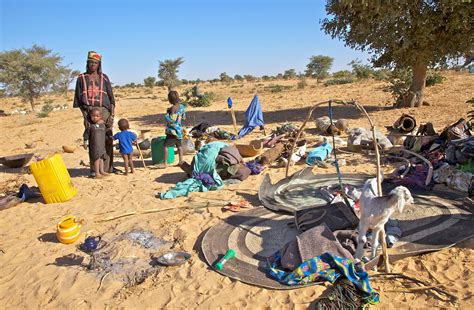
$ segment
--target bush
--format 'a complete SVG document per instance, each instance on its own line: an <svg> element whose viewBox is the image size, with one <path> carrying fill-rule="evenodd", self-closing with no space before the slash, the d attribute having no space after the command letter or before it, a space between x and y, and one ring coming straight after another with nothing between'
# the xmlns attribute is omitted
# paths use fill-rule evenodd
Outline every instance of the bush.
<svg viewBox="0 0 474 310"><path fill-rule="evenodd" d="M388 69L380 69L378 70L374 70L373 72L373 76L375 80L382 80L387 81L389 80L391 75L391 71Z"/></svg>
<svg viewBox="0 0 474 310"><path fill-rule="evenodd" d="M274 93L279 92L281 92L285 90L291 89L291 86L285 86L277 84L275 85L270 85L264 88L264 89L269 90L269 91Z"/></svg>
<svg viewBox="0 0 474 310"><path fill-rule="evenodd" d="M206 107L211 105L211 101L215 99L215 94L211 92L199 93L199 89L195 86L191 88L189 88L184 90L183 94L186 98L185 103L193 107Z"/></svg>
<svg viewBox="0 0 474 310"><path fill-rule="evenodd" d="M442 83L446 78L443 76L438 72L434 71L429 71L426 80L426 87L434 86L434 85Z"/></svg>
<svg viewBox="0 0 474 310"><path fill-rule="evenodd" d="M324 84L324 86L336 85L343 84L347 84L352 83L354 82L354 78L350 77L346 77L346 78L333 79L325 81Z"/></svg>
<svg viewBox="0 0 474 310"><path fill-rule="evenodd" d="M44 104L40 112L37 113L37 117L42 118L44 118L48 116L49 114L54 108L50 103Z"/></svg>
<svg viewBox="0 0 474 310"><path fill-rule="evenodd" d="M352 77L352 73L350 71L346 70L343 70L335 72L332 74L332 77L336 79L343 78Z"/></svg>
<svg viewBox="0 0 474 310"><path fill-rule="evenodd" d="M300 89L304 89L307 85L306 79L305 78L301 78L299 82L297 84L297 88Z"/></svg>

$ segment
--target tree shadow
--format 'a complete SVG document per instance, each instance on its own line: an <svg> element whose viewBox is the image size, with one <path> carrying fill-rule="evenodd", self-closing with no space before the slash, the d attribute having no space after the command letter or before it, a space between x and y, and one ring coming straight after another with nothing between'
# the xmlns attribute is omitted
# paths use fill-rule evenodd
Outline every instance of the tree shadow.
<svg viewBox="0 0 474 310"><path fill-rule="evenodd" d="M184 125L196 125L202 122L207 122L214 126L229 126L233 124L230 112L224 109L215 111L205 111L199 110L186 112L187 118ZM310 107L287 109L271 111L264 111L264 119L267 124L290 122L299 122L304 121L309 111ZM334 105L332 108L333 112L333 117L336 119L342 118L349 119L358 119L365 116L353 106ZM165 113L155 114L140 116L130 118L130 121L136 122L143 126L149 126L164 123ZM316 108L313 113L313 119L328 115L328 106L322 106ZM372 105L364 107L368 113L381 110L386 110L387 108ZM245 111L235 111L235 113L238 123L243 123L245 119Z"/></svg>

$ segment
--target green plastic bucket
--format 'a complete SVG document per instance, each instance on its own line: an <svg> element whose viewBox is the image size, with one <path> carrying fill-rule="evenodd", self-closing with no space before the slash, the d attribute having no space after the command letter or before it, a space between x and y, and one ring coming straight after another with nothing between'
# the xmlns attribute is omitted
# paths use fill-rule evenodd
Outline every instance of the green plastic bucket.
<svg viewBox="0 0 474 310"><path fill-rule="evenodd" d="M164 142L166 137L164 136L152 139L151 144L151 149L152 161L155 165L156 164L164 163ZM170 164L174 162L174 148L175 147L172 146L168 147L168 154L167 163Z"/></svg>

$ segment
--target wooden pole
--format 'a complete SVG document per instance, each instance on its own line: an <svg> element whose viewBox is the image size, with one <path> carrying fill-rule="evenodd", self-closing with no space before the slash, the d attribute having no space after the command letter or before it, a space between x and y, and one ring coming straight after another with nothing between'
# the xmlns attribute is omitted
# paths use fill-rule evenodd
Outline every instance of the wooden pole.
<svg viewBox="0 0 474 310"><path fill-rule="evenodd" d="M237 125L235 114L234 109L233 111L233 107L230 108L233 123L234 129L234 130L236 137L238 136Z"/></svg>
<svg viewBox="0 0 474 310"><path fill-rule="evenodd" d="M145 170L147 169L144 159L143 155L139 146L138 142L137 141L136 145L140 155L140 158L142 162L143 166Z"/></svg>

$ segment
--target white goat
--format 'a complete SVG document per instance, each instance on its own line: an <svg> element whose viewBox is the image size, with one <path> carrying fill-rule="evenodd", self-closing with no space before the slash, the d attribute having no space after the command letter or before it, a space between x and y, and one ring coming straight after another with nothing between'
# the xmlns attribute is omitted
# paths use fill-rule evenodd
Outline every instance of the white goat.
<svg viewBox="0 0 474 310"><path fill-rule="evenodd" d="M363 248L367 240L366 234L369 229L372 229L372 251L371 258L375 257L380 241L385 242L385 232L384 227L387 222L393 213L397 210L401 213L407 203L409 205L414 203L413 197L407 188L403 186L399 186L394 189L387 195L379 197L376 196L377 186L377 181L375 177L365 182L360 199L360 208L361 212L359 225L358 228L358 244L354 258L361 259L364 253Z"/></svg>

